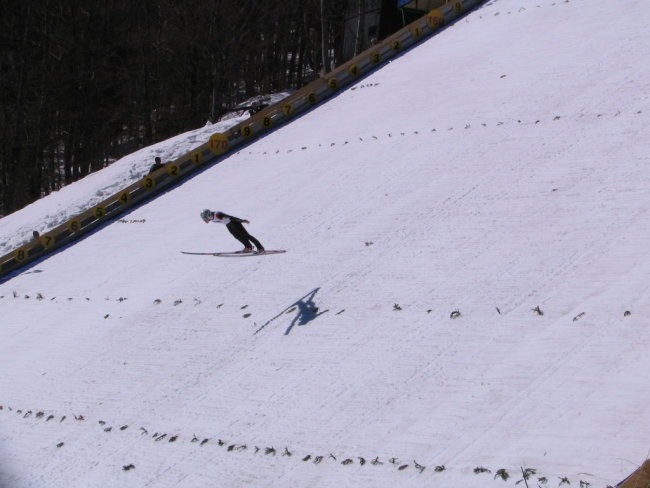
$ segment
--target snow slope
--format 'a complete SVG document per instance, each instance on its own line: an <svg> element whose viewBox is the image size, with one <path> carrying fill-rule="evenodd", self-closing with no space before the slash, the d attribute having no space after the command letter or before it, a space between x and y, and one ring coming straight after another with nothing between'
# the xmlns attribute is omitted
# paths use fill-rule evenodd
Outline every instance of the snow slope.
<svg viewBox="0 0 650 488"><path fill-rule="evenodd" d="M650 3L645 0L494 0L332 100L112 224L0 285L0 358L0 486L6 487L411 486L499 487L528 486L608 486L620 481L645 459L650 448L648 328L650 203L649 138ZM235 250L239 246L223 227L203 224L198 215L203 208L219 209L252 221L247 227L269 249L288 249L287 254L231 259L182 255L179 251ZM29 208L1 220L2 242L38 221ZM188 142L181 136L158 147L169 155ZM47 211L63 220L67 201L62 198Z"/></svg>
<svg viewBox="0 0 650 488"><path fill-rule="evenodd" d="M205 126L179 135L162 142L139 150L123 158L101 171L96 172L75 183L67 186L27 206L19 211L0 219L0 255L6 255L32 239L32 233L35 229L42 234L78 215L139 180L148 173L155 157L159 155L164 163L177 159L204 143L213 133L222 132L248 118L247 110L229 112L215 124L208 122ZM261 103L272 104L277 103L290 93L280 92L262 98ZM255 97L241 105L248 106L262 97Z"/></svg>

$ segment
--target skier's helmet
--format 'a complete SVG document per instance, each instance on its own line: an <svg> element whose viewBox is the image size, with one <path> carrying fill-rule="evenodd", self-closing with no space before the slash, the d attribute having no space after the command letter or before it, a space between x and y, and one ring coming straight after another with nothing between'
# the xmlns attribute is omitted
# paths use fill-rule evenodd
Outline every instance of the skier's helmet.
<svg viewBox="0 0 650 488"><path fill-rule="evenodd" d="M208 209L206 209L202 211L200 215L202 219L206 221L209 220L212 216L212 212Z"/></svg>

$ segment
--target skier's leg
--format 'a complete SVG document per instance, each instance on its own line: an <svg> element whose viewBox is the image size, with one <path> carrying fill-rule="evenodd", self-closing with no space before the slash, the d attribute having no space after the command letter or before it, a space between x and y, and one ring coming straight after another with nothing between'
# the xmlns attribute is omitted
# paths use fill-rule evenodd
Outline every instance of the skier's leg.
<svg viewBox="0 0 650 488"><path fill-rule="evenodd" d="M256 238L249 234L247 234L247 238L255 245L258 252L260 252L264 251L264 247L261 244Z"/></svg>
<svg viewBox="0 0 650 488"><path fill-rule="evenodd" d="M250 241L249 241L247 233L243 227L240 222L232 222L226 225L227 228L230 232L238 241L244 245L245 249L251 249L252 251L252 246Z"/></svg>

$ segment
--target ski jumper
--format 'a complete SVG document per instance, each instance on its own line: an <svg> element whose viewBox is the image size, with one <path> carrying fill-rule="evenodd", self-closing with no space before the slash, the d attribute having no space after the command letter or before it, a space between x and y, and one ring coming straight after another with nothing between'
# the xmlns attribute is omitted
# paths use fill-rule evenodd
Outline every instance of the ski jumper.
<svg viewBox="0 0 650 488"><path fill-rule="evenodd" d="M228 215L222 212L213 212L209 222L218 223L223 223L229 231L237 240L243 244L246 250L252 250L252 244L254 244L258 252L264 251L264 248L261 243L244 228L243 223L248 223L247 220Z"/></svg>

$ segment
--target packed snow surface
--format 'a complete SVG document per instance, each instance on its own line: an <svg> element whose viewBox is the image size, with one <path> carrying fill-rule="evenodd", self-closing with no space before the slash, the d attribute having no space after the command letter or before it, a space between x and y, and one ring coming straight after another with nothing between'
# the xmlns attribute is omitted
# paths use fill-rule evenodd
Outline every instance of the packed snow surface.
<svg viewBox="0 0 650 488"><path fill-rule="evenodd" d="M650 77L650 3L646 0L493 0L359 82L330 101L67 248L32 265L0 284L0 487L265 487L443 487L612 486L632 472L650 452L650 319ZM37 230L50 228L143 175L157 153L167 160L203 143L220 126L208 126L148 148L0 220L0 240L8 253ZM240 249L223 225L206 225L198 216L205 207L251 220L245 227L269 249L287 249L285 254L231 258L180 254Z"/></svg>

